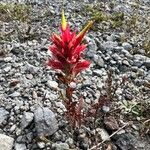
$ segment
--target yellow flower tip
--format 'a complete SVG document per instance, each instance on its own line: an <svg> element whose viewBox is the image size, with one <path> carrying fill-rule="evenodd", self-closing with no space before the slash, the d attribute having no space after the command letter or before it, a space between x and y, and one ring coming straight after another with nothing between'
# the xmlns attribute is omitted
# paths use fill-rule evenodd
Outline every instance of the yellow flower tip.
<svg viewBox="0 0 150 150"><path fill-rule="evenodd" d="M62 28L64 31L67 27L67 22L65 17L64 10L62 10L62 19L61 20Z"/></svg>
<svg viewBox="0 0 150 150"><path fill-rule="evenodd" d="M94 22L93 21L89 21L88 23L84 28L77 36L79 37L80 36L84 36L84 35L89 29L90 27L91 29L91 25L92 26Z"/></svg>

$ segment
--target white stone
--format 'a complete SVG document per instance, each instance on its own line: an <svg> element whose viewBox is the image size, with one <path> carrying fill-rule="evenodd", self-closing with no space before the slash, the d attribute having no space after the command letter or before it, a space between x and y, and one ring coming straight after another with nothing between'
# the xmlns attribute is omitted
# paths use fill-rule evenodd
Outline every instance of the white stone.
<svg viewBox="0 0 150 150"><path fill-rule="evenodd" d="M55 102L56 106L64 110L66 110L65 106L61 103L63 102Z"/></svg>
<svg viewBox="0 0 150 150"><path fill-rule="evenodd" d="M48 80L47 83L48 87L56 89L58 87L58 83L55 81Z"/></svg>
<svg viewBox="0 0 150 150"><path fill-rule="evenodd" d="M12 97L16 97L20 96L20 93L16 91L8 96Z"/></svg>
<svg viewBox="0 0 150 150"><path fill-rule="evenodd" d="M15 150L26 150L27 149L25 144L21 144L17 143L15 145Z"/></svg>
<svg viewBox="0 0 150 150"><path fill-rule="evenodd" d="M11 66L8 66L4 68L5 73L6 72L9 72L11 70Z"/></svg>
<svg viewBox="0 0 150 150"><path fill-rule="evenodd" d="M10 129L10 133L11 132L15 131L16 127L15 123Z"/></svg>
<svg viewBox="0 0 150 150"><path fill-rule="evenodd" d="M14 59L11 57L7 57L5 58L4 59L5 62L8 62Z"/></svg>
<svg viewBox="0 0 150 150"><path fill-rule="evenodd" d="M43 142L38 142L37 145L38 143L38 147L43 149L45 147L45 143Z"/></svg>
<svg viewBox="0 0 150 150"><path fill-rule="evenodd" d="M104 105L103 107L102 105L102 110L106 113L110 111L110 107Z"/></svg>
<svg viewBox="0 0 150 150"><path fill-rule="evenodd" d="M3 150L12 150L13 146L14 140L13 138L3 134L0 134L0 149Z"/></svg>
<svg viewBox="0 0 150 150"><path fill-rule="evenodd" d="M104 140L108 141L109 139L110 141L109 135L105 129L99 128L97 129L96 129L99 134L101 135L101 139Z"/></svg>

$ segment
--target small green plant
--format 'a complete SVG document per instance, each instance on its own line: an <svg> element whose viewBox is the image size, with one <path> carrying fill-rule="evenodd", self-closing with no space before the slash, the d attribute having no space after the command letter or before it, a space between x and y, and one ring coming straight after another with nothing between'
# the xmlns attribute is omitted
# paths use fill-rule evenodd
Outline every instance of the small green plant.
<svg viewBox="0 0 150 150"><path fill-rule="evenodd" d="M121 106L120 104L120 109L126 114L130 114L138 116L136 117L140 116L140 110L138 102L134 101L130 101L124 100L121 102L120 101Z"/></svg>
<svg viewBox="0 0 150 150"><path fill-rule="evenodd" d="M101 23L108 22L106 21L110 18L106 15L108 14L106 13L99 8L101 8L100 4L96 4L98 5L87 5L83 7L83 11L81 12L83 16L85 12L86 13L88 13L89 17L89 20L93 20L95 22L95 26L91 28L94 30L100 29L99 28L99 24ZM86 14L84 15L86 15L88 14Z"/></svg>
<svg viewBox="0 0 150 150"><path fill-rule="evenodd" d="M106 23L109 23L113 28L117 28L122 26L124 22L124 13L122 12L115 12L111 14L108 14L110 13L103 11L105 10L102 10L100 5L96 4L97 5L87 5L83 8L83 12L89 13L88 14L91 20L94 20L97 25L96 28L98 28L98 25L101 23L105 24L104 25L104 27Z"/></svg>
<svg viewBox="0 0 150 150"><path fill-rule="evenodd" d="M8 22L6 21L17 20L23 22L28 21L30 12L31 12L31 7L27 5L23 4L13 4L9 3L5 4L4 3L0 3L0 19L1 21L5 21Z"/></svg>
<svg viewBox="0 0 150 150"><path fill-rule="evenodd" d="M111 23L113 28L121 27L123 25L124 21L124 13L122 12L114 12L110 17L110 19L112 23Z"/></svg>

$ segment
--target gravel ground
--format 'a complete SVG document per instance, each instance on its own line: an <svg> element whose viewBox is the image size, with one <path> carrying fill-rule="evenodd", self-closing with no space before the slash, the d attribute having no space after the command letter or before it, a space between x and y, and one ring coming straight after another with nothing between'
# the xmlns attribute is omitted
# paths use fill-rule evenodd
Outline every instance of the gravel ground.
<svg viewBox="0 0 150 150"><path fill-rule="evenodd" d="M49 150L86 150L90 148L103 140L106 140L105 144L101 144L99 149L116 150L150 150L149 126L150 94L150 59L149 55L148 38L150 34L149 27L149 23L145 18L149 19L150 7L150 0L139 0L138 2L131 0L124 1L116 0L113 4L110 0L103 1L89 0L77 1L65 0L63 4L66 16L72 29L74 28L81 29L86 22L92 17L97 17L94 26L85 37L85 41L88 45L85 56L92 62L90 68L82 72L81 77L83 81L78 83L77 88L77 92L73 95L74 99L78 99L77 94L83 95L85 102L85 106L89 107L91 103L96 103L103 92L106 92L106 80L108 77L108 70L113 71L113 81L111 86L115 88L116 83L119 85L115 92L115 96L109 106L103 106L100 110L103 115L98 118L95 128L91 125L93 120L89 120L78 129L71 129L66 120L63 116L66 109L63 103L59 92L63 87L55 75L55 71L46 66L46 62L51 55L48 51L48 47L50 44L49 37L53 32L57 32L60 24L60 14L62 7L62 2L58 0L48 1L37 0L33 1L21 0L16 5L28 6L22 13L21 17L10 11L6 11L2 6L16 1L2 0L0 8L1 13L0 18L1 33L0 36L0 126L0 150L36 150L40 149ZM113 19L109 21L103 20L99 22L99 16L94 16L95 11L106 12L108 17L115 12L119 12L124 13L123 25L121 24L114 25ZM121 130L111 138L109 136L130 120L133 124ZM125 24L129 21L134 21L130 19L134 13L138 16L136 23L130 24ZM119 84L123 77L127 78L126 84L121 85ZM30 7L29 14L24 13ZM25 16L24 23L21 19Z"/></svg>

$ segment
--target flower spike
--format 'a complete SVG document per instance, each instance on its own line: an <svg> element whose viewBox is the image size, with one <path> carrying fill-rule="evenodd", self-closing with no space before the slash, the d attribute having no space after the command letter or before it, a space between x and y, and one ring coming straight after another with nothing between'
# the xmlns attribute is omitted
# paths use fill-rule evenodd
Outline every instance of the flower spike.
<svg viewBox="0 0 150 150"><path fill-rule="evenodd" d="M64 10L62 10L62 19L61 20L62 30L66 30L67 26L67 22L65 17Z"/></svg>
<svg viewBox="0 0 150 150"><path fill-rule="evenodd" d="M83 44L81 43L84 36L93 23L93 21L90 21L80 33L77 36L75 31L71 32L68 24L64 14L64 10L62 10L61 29L61 33L62 34L58 35L54 33L51 38L52 44L49 48L52 54L52 58L49 61L48 65L52 67L54 69L58 69L62 71L66 76L70 76L73 78L81 71L89 67L90 63L90 62L83 59L82 57L82 53L85 49L86 48L86 44Z"/></svg>

